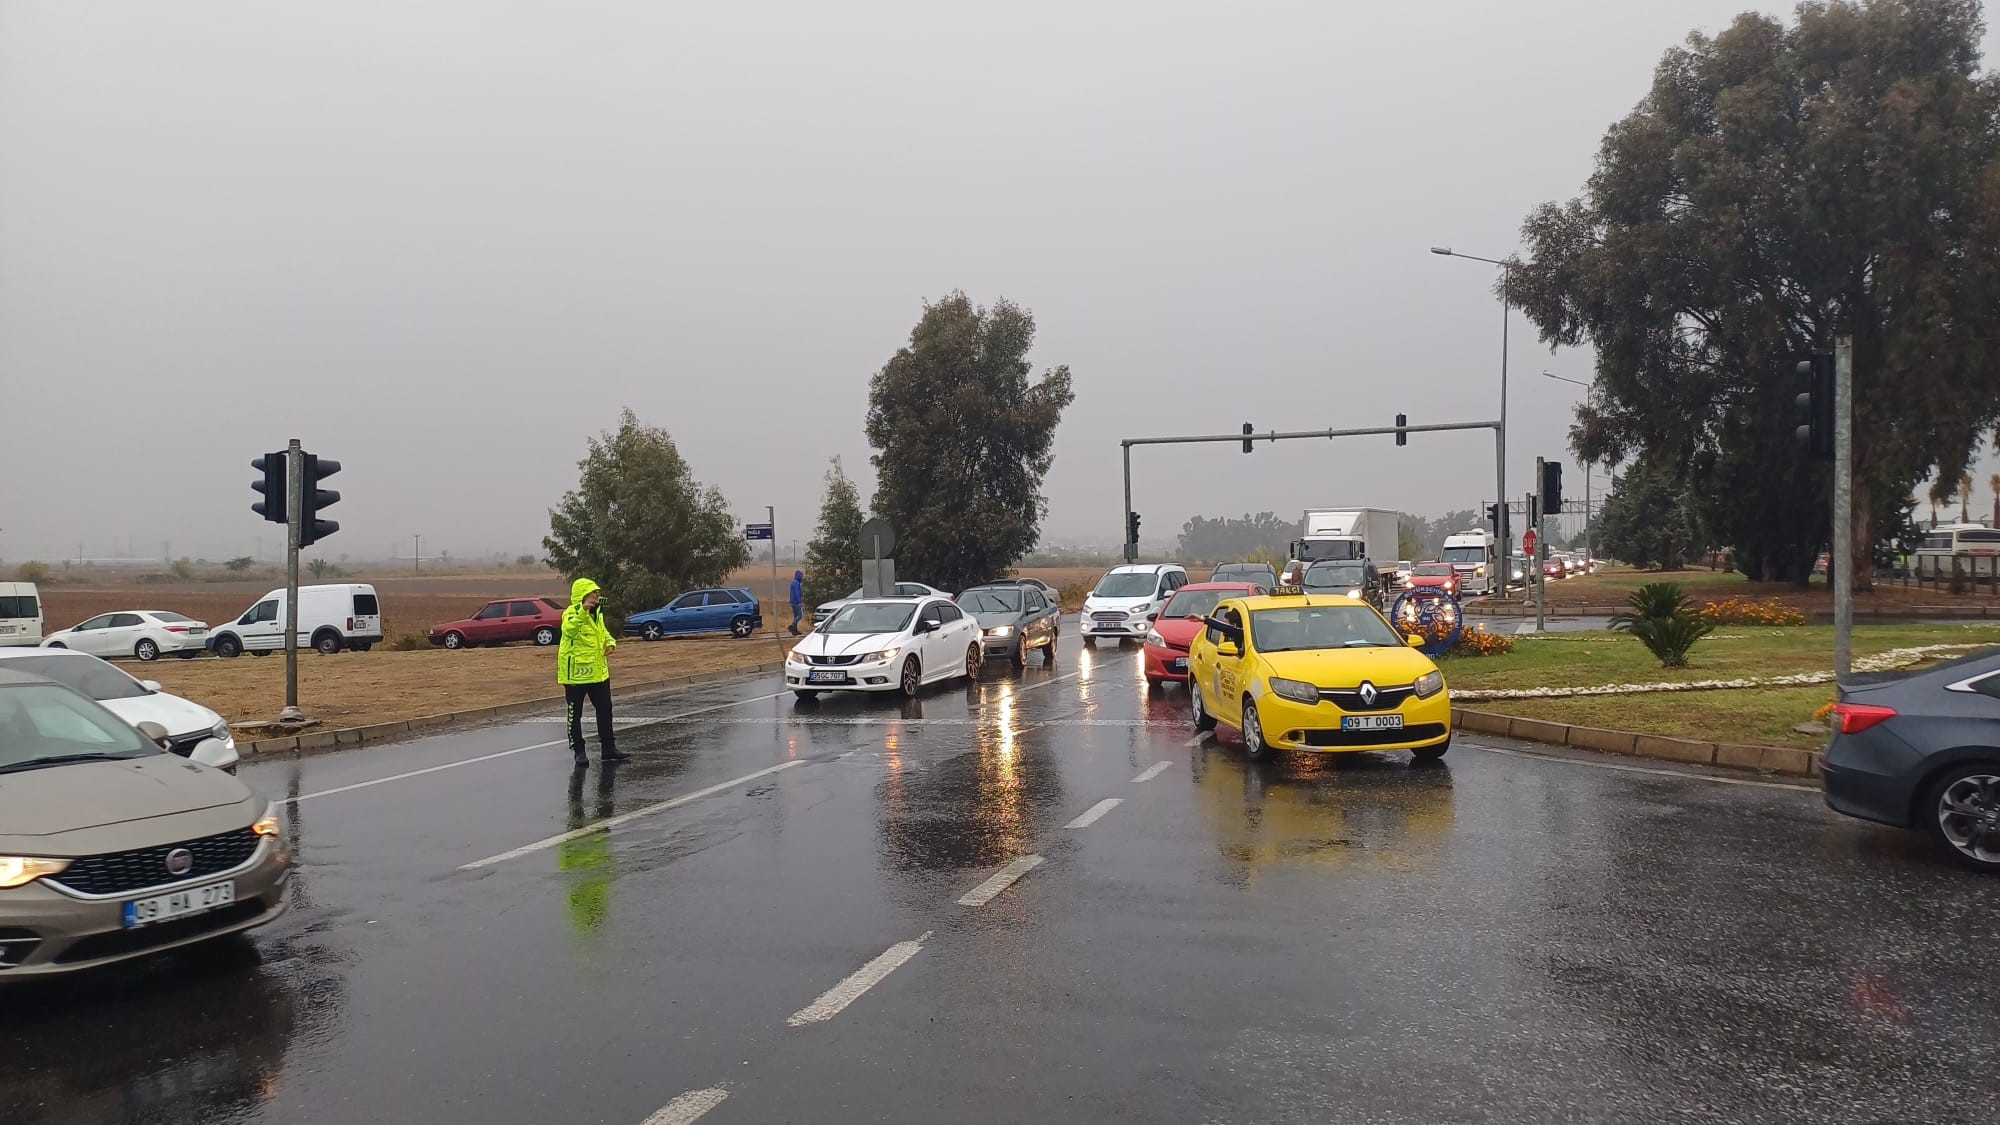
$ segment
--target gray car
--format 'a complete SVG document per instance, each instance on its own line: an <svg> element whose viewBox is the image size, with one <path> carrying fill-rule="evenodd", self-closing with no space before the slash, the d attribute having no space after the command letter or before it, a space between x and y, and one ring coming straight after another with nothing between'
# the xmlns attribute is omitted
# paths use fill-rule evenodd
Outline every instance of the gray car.
<svg viewBox="0 0 2000 1125"><path fill-rule="evenodd" d="M1835 728L1822 761L1822 784L1826 802L1833 810L1859 818L1924 831L1943 844L1960 863L1983 872L2000 873L2000 648L1914 672L1855 676L1839 688L1832 718Z"/></svg>
<svg viewBox="0 0 2000 1125"><path fill-rule="evenodd" d="M1239 562L1222 564L1215 567L1208 582L1245 582L1271 589L1278 585L1276 570L1270 565L1262 563Z"/></svg>
<svg viewBox="0 0 2000 1125"><path fill-rule="evenodd" d="M1025 666L1028 654L1037 648L1042 651L1044 664L1055 662L1060 613L1059 607L1036 586L1016 583L1004 583L977 587L963 592L957 599L960 609L974 618L982 629L985 658L990 661L1004 659L1019 667Z"/></svg>

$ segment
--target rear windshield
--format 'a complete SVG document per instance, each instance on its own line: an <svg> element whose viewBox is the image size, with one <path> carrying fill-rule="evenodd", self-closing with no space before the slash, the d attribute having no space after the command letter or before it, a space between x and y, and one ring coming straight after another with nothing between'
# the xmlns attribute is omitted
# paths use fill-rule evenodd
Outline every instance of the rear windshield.
<svg viewBox="0 0 2000 1125"><path fill-rule="evenodd" d="M149 693L136 680L109 664L94 657L73 653L10 658L0 663L0 667L32 673L63 684L96 700L143 697Z"/></svg>
<svg viewBox="0 0 2000 1125"><path fill-rule="evenodd" d="M354 611L356 616L378 616L379 612L377 597L373 594L357 594L354 598Z"/></svg>
<svg viewBox="0 0 2000 1125"><path fill-rule="evenodd" d="M40 610L37 598L32 595L0 595L0 618L19 619L40 617Z"/></svg>
<svg viewBox="0 0 2000 1125"><path fill-rule="evenodd" d="M172 622L190 622L194 619L172 611L151 611L153 616L161 621Z"/></svg>

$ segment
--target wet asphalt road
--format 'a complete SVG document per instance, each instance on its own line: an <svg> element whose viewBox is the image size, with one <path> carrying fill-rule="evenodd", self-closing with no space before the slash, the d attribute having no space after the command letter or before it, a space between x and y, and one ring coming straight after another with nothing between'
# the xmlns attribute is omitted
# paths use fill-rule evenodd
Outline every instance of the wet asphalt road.
<svg viewBox="0 0 2000 1125"><path fill-rule="evenodd" d="M915 704L842 698L802 711L757 680L620 709L629 766L572 772L555 723L523 722L391 747L251 765L245 778L289 806L299 869L291 914L251 939L81 979L0 991L0 1122L534 1123L1127 1121L1131 1122L1934 1121L1994 1119L2000 992L1986 961L1995 934L1994 883L1955 870L1917 838L1840 820L1795 786L1718 783L1665 767L1462 739L1439 768L1412 768L1401 754L1246 765L1233 743L1191 743L1179 691L1148 703L1133 651L1080 652L1073 640L1055 670L990 671L977 686L936 688Z"/></svg>

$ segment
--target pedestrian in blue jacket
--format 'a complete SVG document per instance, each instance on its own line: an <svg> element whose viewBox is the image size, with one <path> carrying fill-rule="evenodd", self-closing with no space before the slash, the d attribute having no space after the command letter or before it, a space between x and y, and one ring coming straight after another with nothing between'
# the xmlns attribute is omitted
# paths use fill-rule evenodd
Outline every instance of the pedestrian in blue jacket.
<svg viewBox="0 0 2000 1125"><path fill-rule="evenodd" d="M803 589L804 575L802 570L796 570L789 591L790 604L793 616L790 628L791 635L796 636L800 635L799 626L803 616Z"/></svg>

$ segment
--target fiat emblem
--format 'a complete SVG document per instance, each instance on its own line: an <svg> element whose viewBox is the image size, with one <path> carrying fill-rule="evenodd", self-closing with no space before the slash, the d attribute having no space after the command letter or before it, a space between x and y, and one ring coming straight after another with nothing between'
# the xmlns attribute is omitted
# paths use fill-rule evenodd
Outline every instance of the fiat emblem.
<svg viewBox="0 0 2000 1125"><path fill-rule="evenodd" d="M1375 705L1379 697L1378 689L1371 682L1365 681L1359 687L1359 695L1363 705L1371 707Z"/></svg>
<svg viewBox="0 0 2000 1125"><path fill-rule="evenodd" d="M194 865L194 857L191 851L185 848L175 848L167 853L165 857L165 868L170 875L183 876L191 872Z"/></svg>

